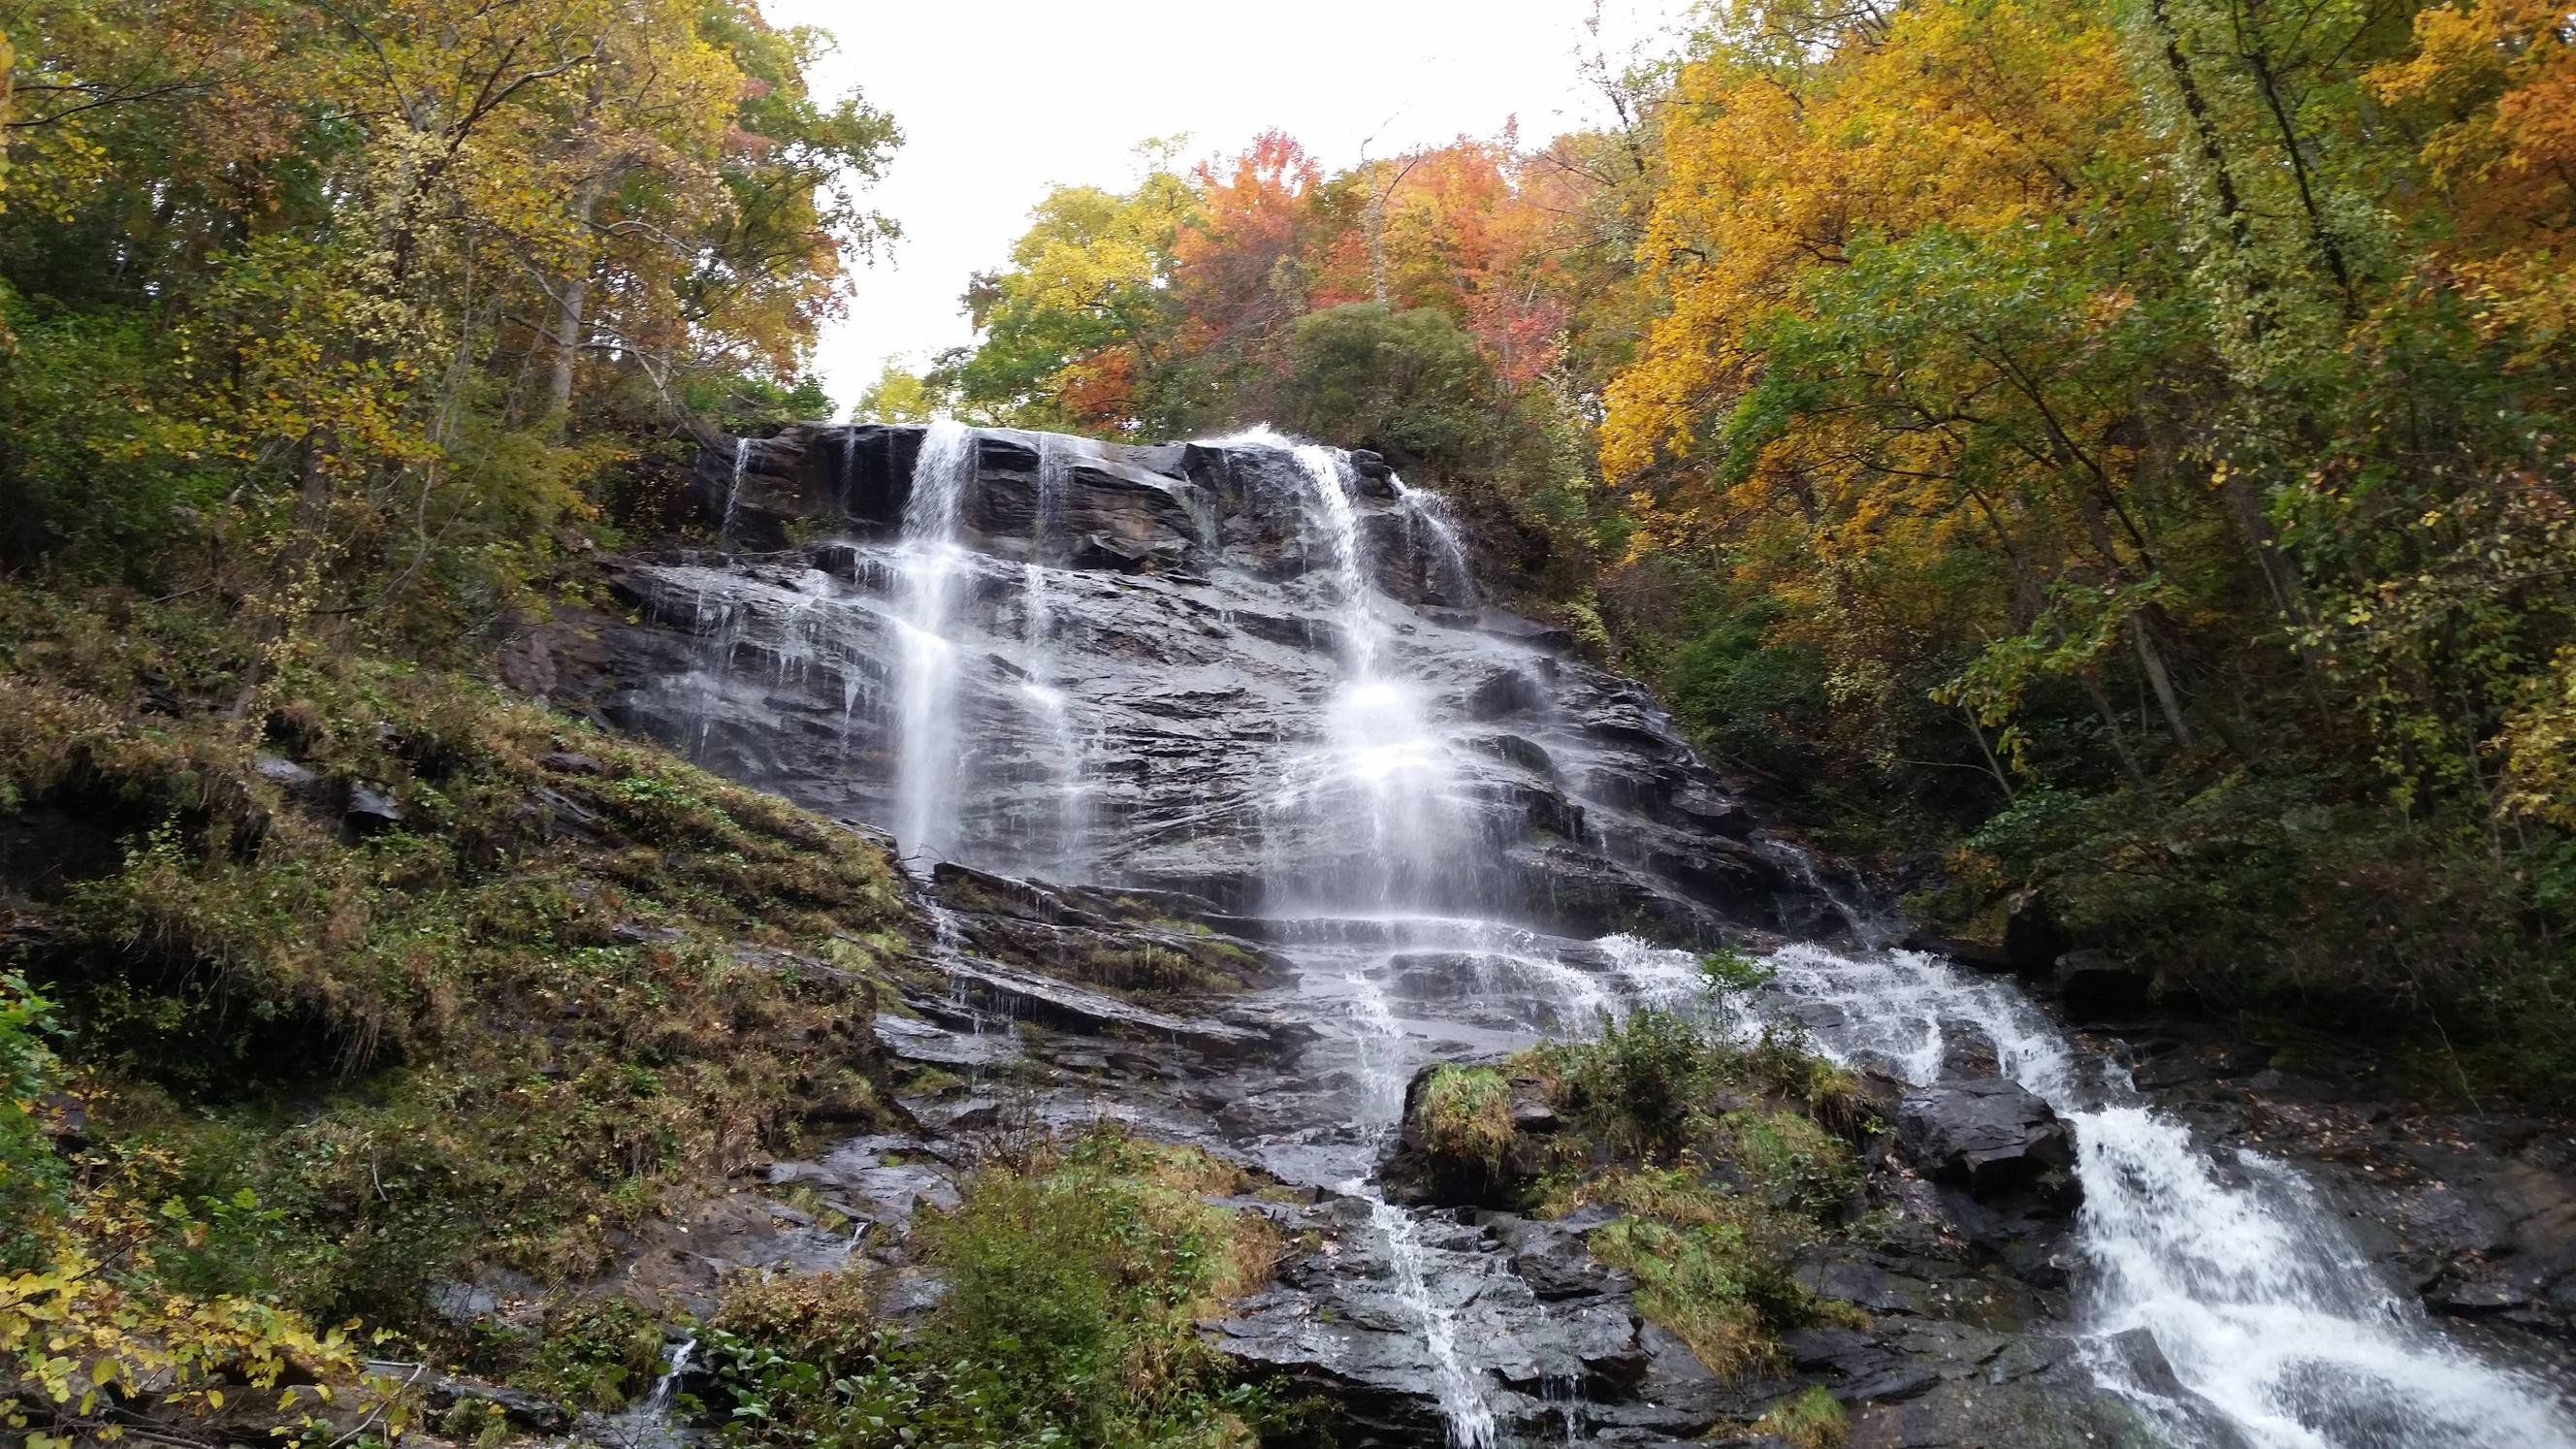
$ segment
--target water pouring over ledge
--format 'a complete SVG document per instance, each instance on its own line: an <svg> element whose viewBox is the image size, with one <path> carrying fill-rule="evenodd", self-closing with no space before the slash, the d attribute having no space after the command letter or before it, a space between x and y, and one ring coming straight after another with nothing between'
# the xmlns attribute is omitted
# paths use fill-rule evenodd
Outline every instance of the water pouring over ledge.
<svg viewBox="0 0 2576 1449"><path fill-rule="evenodd" d="M1582 664L1542 628L1468 602L1424 500L1375 461L1262 433L1144 450L954 428L823 430L781 443L728 494L746 539L782 513L772 479L822 476L794 504L845 537L721 569L649 564L629 576L629 596L678 625L647 641L668 663L618 701L623 722L699 746L706 762L849 818L892 824L906 851L1037 875L1079 858L1090 877L1258 921L1294 973L1257 1008L1311 1032L1259 1120L1207 1130L1249 1159L1362 1207L1363 1287L1383 1308L1351 1372L1414 1386L1456 1445L1593 1435L1643 1410L1590 1398L1574 1332L1461 1223L1388 1205L1371 1180L1413 1069L1582 1028L1600 1006L1681 997L1697 980L1692 956L1619 934L1633 924L1678 941L1834 917L1801 907L1824 882L1691 756L1644 692ZM2291 1167L2204 1146L2005 985L1844 938L1783 949L1771 1007L1812 1015L1828 1052L1928 1082L1961 1036L1990 1040L2000 1066L2075 1122L2088 1197L2071 1319L2097 1381L2168 1442L2340 1448L2567 1443L2567 1420L2543 1383L2478 1360L2401 1302ZM1081 816L1059 810L1066 737L1080 742ZM2123 1353L2150 1339L2165 1373Z"/></svg>

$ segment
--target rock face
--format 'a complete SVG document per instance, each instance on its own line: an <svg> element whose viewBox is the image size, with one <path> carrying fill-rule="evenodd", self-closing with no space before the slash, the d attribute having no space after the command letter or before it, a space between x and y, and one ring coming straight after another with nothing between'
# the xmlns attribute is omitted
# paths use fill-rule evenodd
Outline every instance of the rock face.
<svg viewBox="0 0 2576 1449"><path fill-rule="evenodd" d="M1759 850L1738 793L1697 761L1644 690L1567 656L1561 632L1475 603L1464 591L1438 525L1366 455L1353 455L1348 528L1375 593L1368 628L1384 640L1378 670L1428 729L1387 747L1434 749L1442 783L1428 809L1376 828L1438 835L1391 879L1347 835L1349 812L1327 806L1353 786L1312 748L1352 722L1334 717L1356 627L1336 565L1335 517L1291 454L1271 445L1193 443L1134 448L986 429L975 434L946 589L944 730L961 746L935 763L948 805L934 838L900 845L998 869L1181 892L1224 911L1252 913L1378 896L1593 935L1628 928L1688 940L1774 919L1782 872ZM596 619L591 637L527 664L555 699L672 744L722 772L834 816L902 826L925 742L906 735L907 649L923 648L906 591L913 572L903 527L920 428L806 426L745 448L739 482L713 454L698 476L703 505L746 547L826 528L834 536L753 556L671 555L626 560L611 577L633 620Z"/></svg>
<svg viewBox="0 0 2576 1449"><path fill-rule="evenodd" d="M2073 1137L2047 1104L2009 1079L1989 1078L1942 1083L1907 1093L1899 1102L1897 1136L1900 1147L1932 1176L1964 1186L1983 1200L2033 1191L2052 1197L2075 1194Z"/></svg>
<svg viewBox="0 0 2576 1449"><path fill-rule="evenodd" d="M731 1200L635 1244L637 1279L690 1303L734 1273L875 1263L890 1284L877 1308L900 1324L942 1298L906 1238L915 1210L951 1204L983 1137L1078 1129L1106 1118L1238 1164L1269 1186L1228 1206L1272 1215L1293 1247L1272 1284L1200 1326L1246 1372L1318 1394L1341 1444L1679 1444L1746 1429L1765 1407L1814 1384L1852 1408L1851 1443L1916 1448L2146 1442L2138 1405L2193 1427L2182 1442L2231 1443L2210 1384L2376 1428L2349 1443L2487 1443L2416 1430L2511 1400L2524 1426L2555 1421L2411 1339L2255 1382L2189 1336L2199 1311L2075 1344L2063 1338L2077 1231L2114 1226L2134 1302L2281 1300L2320 1340L2380 1333L2380 1313L2336 1259L2285 1286L2265 1263L2209 1288L2190 1238L2266 1217L2311 1255L2339 1226L2205 1152L2003 977L2055 987L2072 1015L2122 1017L2146 983L2104 976L2030 899L1972 981L1909 952L1784 948L1766 998L1887 1087L1868 1171L1873 1242L1821 1246L1797 1265L1800 1285L1850 1308L1788 1344L1777 1377L1724 1384L1638 1311L1634 1284L1585 1249L1599 1222L1518 1215L1530 1158L1465 1181L1404 1140L1408 1083L1431 1062L1494 1062L1542 1036L1588 1030L1603 1011L1704 1001L1696 946L1875 936L1807 856L1758 830L1739 793L1696 758L1642 688L1575 659L1565 633L1483 604L1460 540L1376 458L1295 449L1272 437L1129 448L997 429L802 426L701 460L694 503L728 552L643 554L610 563L619 612L574 616L507 651L506 679L864 830L891 832L917 874L923 946L872 1022L900 1133L854 1139L762 1172L825 1214ZM2436 1311L2479 1324L2563 1332L2571 1311L2565 1155L2523 1146L2464 1211L2410 1180L2411 1240L2378 1256L2413 1272ZM742 946L746 965L813 974L836 969L799 949ZM1516 1144L1557 1128L1518 1083L1508 1104ZM2175 1185L2194 1191L2190 1232L2162 1232ZM580 814L536 799L544 830L579 833ZM2079 1169L2094 1200L2074 1218Z"/></svg>

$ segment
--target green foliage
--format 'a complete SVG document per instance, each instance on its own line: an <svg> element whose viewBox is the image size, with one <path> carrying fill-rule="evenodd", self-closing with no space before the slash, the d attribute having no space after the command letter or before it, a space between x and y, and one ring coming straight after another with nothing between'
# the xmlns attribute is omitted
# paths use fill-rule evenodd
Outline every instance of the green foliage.
<svg viewBox="0 0 2576 1449"><path fill-rule="evenodd" d="M1796 1449L1840 1449L1849 1436L1849 1418L1841 1403L1822 1387L1812 1387L1771 1407L1754 1426L1756 1432L1775 1436Z"/></svg>
<svg viewBox="0 0 2576 1449"><path fill-rule="evenodd" d="M1771 982L1777 975L1775 968L1732 947L1722 947L1701 955L1698 962L1703 980L1703 989L1713 1000L1725 1001L1755 991Z"/></svg>
<svg viewBox="0 0 2576 1449"><path fill-rule="evenodd" d="M516 612L539 608L609 497L607 471L707 422L739 429L825 414L830 404L801 366L819 325L840 301L844 265L891 228L857 202L899 138L891 121L853 97L825 103L806 88L822 35L771 27L748 5L552 0L494 10L442 0L396 0L362 16L304 4L211 3L177 15L138 0L42 1L12 13L11 81L39 112L13 124L13 204L0 214L0 431L0 561L15 575L130 584L149 596L207 596L244 609L253 656L237 689L256 695L272 668L352 632L459 661Z"/></svg>
<svg viewBox="0 0 2576 1449"><path fill-rule="evenodd" d="M1444 312L1426 308L1397 310L1377 303L1351 303L1309 314L1296 320L1280 392L1281 419L1296 431L1394 454L1472 466L1489 458L1499 419L1492 381L1471 335Z"/></svg>
<svg viewBox="0 0 2576 1449"><path fill-rule="evenodd" d="M1775 640L1769 630L1780 614L1776 606L1759 605L1715 619L1676 648L1657 670L1666 702L1679 720L1720 759L1745 762L1772 773L1791 774L1812 759L1814 741L1824 730L1825 701L1821 666L1813 650Z"/></svg>
<svg viewBox="0 0 2576 1449"><path fill-rule="evenodd" d="M717 1382L707 1401L731 1444L847 1446L852 1449L915 1444L1232 1446L1251 1442L1247 1423L1270 1413L1263 1394L1229 1385L1191 1323L1219 1298L1248 1291L1267 1277L1277 1240L1264 1219L1207 1205L1200 1194L1239 1188L1238 1174L1189 1149L1146 1143L1108 1127L986 1167L967 1183L959 1209L922 1227L926 1258L950 1291L918 1339L883 1338L870 1326L863 1285L850 1278L775 1283L739 1292L709 1334Z"/></svg>
<svg viewBox="0 0 2576 1449"><path fill-rule="evenodd" d="M638 1397L653 1384L662 1364L663 1328L653 1315L626 1298L605 1298L576 1303L549 1315L536 1337L536 1348L512 1374L513 1381L584 1408L611 1411Z"/></svg>
<svg viewBox="0 0 2576 1449"><path fill-rule="evenodd" d="M1433 1069L1422 1086L1417 1111L1426 1147L1437 1158L1456 1163L1480 1163L1490 1170L1499 1168L1513 1138L1509 1083L1495 1069L1443 1063Z"/></svg>
<svg viewBox="0 0 2576 1449"><path fill-rule="evenodd" d="M332 1322L353 1313L445 1341L422 1292L429 1280L504 1266L552 1283L601 1271L619 1232L661 1208L665 1194L792 1141L809 1113L864 1117L876 1109L863 1025L908 917L893 865L859 837L638 745L586 730L458 679L357 653L275 676L287 698L258 739L212 712L131 718L120 703L147 672L184 700L231 699L227 626L181 610L126 612L121 629L65 599L12 595L0 799L20 809L77 809L123 863L68 890L33 976L76 1011L78 1056L96 1078L91 1133L168 1165L135 1191L185 1204L194 1227L158 1255L167 1281L196 1292L254 1294ZM323 793L365 780L398 802L402 828L348 841L335 816L253 768L266 749L297 753ZM789 971L779 953L827 941L833 963Z"/></svg>
<svg viewBox="0 0 2576 1449"><path fill-rule="evenodd" d="M2450 1087L2568 1100L2576 1080L2537 1043L2569 1028L2564 873L2574 809L2576 516L2550 481L2569 472L2569 136L2534 119L2565 113L2576 79L2563 13L2517 1L2278 12L2220 4L1930 0L1855 25L1753 6L1714 16L1699 50L1664 80L1637 278L1649 319L1605 389L1600 453L1621 496L1601 595L1610 632L1711 750L1775 775L1841 843L1908 851L1960 841L1948 886L1920 899L1952 928L1993 926L2005 900L2036 885L2063 899L2080 937L2205 1000L2326 1018L2443 1062Z"/></svg>
<svg viewBox="0 0 2576 1449"><path fill-rule="evenodd" d="M1717 1049L1698 1026L1678 1013L1646 1007L1619 1019L1603 1014L1598 1035L1583 1042L1551 1044L1535 1049L1535 1063L1560 1085L1558 1095L1580 1115L1586 1135L1624 1154L1632 1153L1654 1161L1681 1150L1703 1115L1717 1079Z"/></svg>
<svg viewBox="0 0 2576 1449"><path fill-rule="evenodd" d="M2372 803L2346 800L2332 780L2239 771L2184 796L2029 788L1952 853L1953 888L1918 903L1924 910L1969 915L1997 882L2043 880L2052 909L2083 938L2116 941L2131 958L2153 964L2164 980L2231 1006L2260 1007L2330 982L2346 1013L2369 1009L2427 1029L2417 1056L2421 1089L2479 1097L2504 1087L2560 1098L2576 1090L2576 1066L2557 1045L2576 1024L2576 960L2562 944L2534 942L2529 925L2567 907L2569 851L2541 838L2506 856L2454 820L2393 818Z"/></svg>
<svg viewBox="0 0 2576 1449"><path fill-rule="evenodd" d="M57 1030L52 1020L52 1005L15 971L0 971L0 1215L9 1224L0 1240L0 1269L25 1267L36 1245L31 1234L35 1225L60 1208L65 1178L50 1140L35 1112L39 1099L54 1087L59 1067L47 1039Z"/></svg>
<svg viewBox="0 0 2576 1449"><path fill-rule="evenodd" d="M1733 1044L1670 1012L1640 1012L1621 1022L1606 1021L1596 1039L1536 1047L1524 1056L1567 1122L1544 1147L1552 1158L1540 1190L1540 1211L1559 1215L1587 1203L1617 1206L1622 1215L1588 1236L1593 1254L1637 1277L1639 1310L1680 1336L1712 1371L1733 1380L1778 1367L1780 1334L1811 1323L1847 1319L1852 1309L1818 1299L1797 1283L1800 1253L1839 1232L1860 1199L1862 1176L1852 1144L1877 1127L1856 1080L1805 1051L1794 1035L1772 1030L1750 1044ZM1724 969L1752 973L1755 964L1735 958Z"/></svg>

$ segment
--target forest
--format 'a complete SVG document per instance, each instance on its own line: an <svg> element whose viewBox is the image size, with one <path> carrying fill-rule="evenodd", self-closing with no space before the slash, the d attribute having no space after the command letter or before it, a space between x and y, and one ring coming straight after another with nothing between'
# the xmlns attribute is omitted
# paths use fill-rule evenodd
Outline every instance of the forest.
<svg viewBox="0 0 2576 1449"><path fill-rule="evenodd" d="M1335 169L1276 132L1231 155L1146 143L1128 187L1060 186L963 297L976 344L876 379L853 413L1156 442L1256 424L1373 452L1447 497L1511 606L1569 629L1591 661L1648 682L1704 756L1893 893L1922 939L2099 949L2211 1018L2394 1055L2424 1095L2563 1112L2576 1100L2576 22L2549 0L1715 0L1666 53L1576 57L1613 125L1540 140L1515 128ZM441 1340L419 1305L442 1263L479 1253L541 1283L589 1273L688 1184L736 1170L811 1123L889 1115L890 1083L848 1066L845 1015L904 955L898 872L794 809L496 690L495 659L538 618L606 604L597 558L667 531L693 457L831 413L812 348L899 226L868 194L903 143L897 116L808 88L826 36L772 26L749 0L23 0L0 11L0 1121L0 1432L63 1445L188 1419L336 1446L401 1433L412 1402L366 1375L368 1334L610 1404L651 1382L658 1332L604 1309L544 1343ZM1138 1197L1093 1229L1126 1252L1138 1217L1200 1233L1196 1163L1095 1142L1027 1162L967 1225L1116 1181ZM363 847L296 813L311 772L384 786L401 825ZM724 941L825 938L841 977L712 966ZM1156 1262L1098 1292L1145 1294L1156 1326L1233 1271ZM574 849L531 839L512 802L542 788L609 822ZM958 1272L1019 1272L957 1227ZM550 1065L515 1075L529 1019L549 1021ZM1145 1442L1142 1417L1060 1442ZM853 1442L744 1424L735 1442ZM163 1407L118 1417L143 1380Z"/></svg>

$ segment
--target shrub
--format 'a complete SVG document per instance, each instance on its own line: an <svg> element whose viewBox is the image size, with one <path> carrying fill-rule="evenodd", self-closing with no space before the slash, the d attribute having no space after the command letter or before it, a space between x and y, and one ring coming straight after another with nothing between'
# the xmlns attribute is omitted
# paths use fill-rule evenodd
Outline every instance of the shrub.
<svg viewBox="0 0 2576 1449"><path fill-rule="evenodd" d="M1754 1426L1757 1433L1771 1434L1796 1449L1837 1449L1846 1442L1849 1432L1848 1416L1842 1404L1820 1385L1772 1406Z"/></svg>
<svg viewBox="0 0 2576 1449"><path fill-rule="evenodd" d="M58 1066L46 1040L52 1029L51 1004L15 972L0 972L0 1268L30 1267L36 1243L31 1229L41 1218L60 1208L65 1175L35 1112L39 1098L51 1089Z"/></svg>
<svg viewBox="0 0 2576 1449"><path fill-rule="evenodd" d="M1499 1169L1514 1137L1507 1082L1497 1070L1443 1063L1432 1071L1422 1087L1418 1110L1426 1147L1437 1158L1482 1164L1488 1169Z"/></svg>
<svg viewBox="0 0 2576 1449"><path fill-rule="evenodd" d="M1245 1421L1269 1412L1262 1394L1229 1384L1192 1325L1220 1299L1248 1291L1268 1276L1278 1241L1266 1218L1208 1205L1205 1195L1241 1189L1241 1174L1191 1149L1148 1143L1106 1126L1064 1143L1048 1142L977 1172L955 1211L920 1223L916 1242L948 1292L916 1338L897 1341L872 1330L862 1283L848 1276L745 1289L708 1333L717 1384L709 1399L725 1416L728 1443L880 1449L917 1444L1215 1446L1250 1442Z"/></svg>
<svg viewBox="0 0 2576 1449"><path fill-rule="evenodd" d="M1586 1134L1618 1152L1642 1154L1650 1159L1672 1155L1684 1144L1715 1083L1712 1045L1699 1026L1671 1011L1646 1007L1619 1019L1603 1013L1599 1037L1585 1042L1552 1045L1538 1049L1535 1061L1560 1084L1556 1094L1575 1111Z"/></svg>

